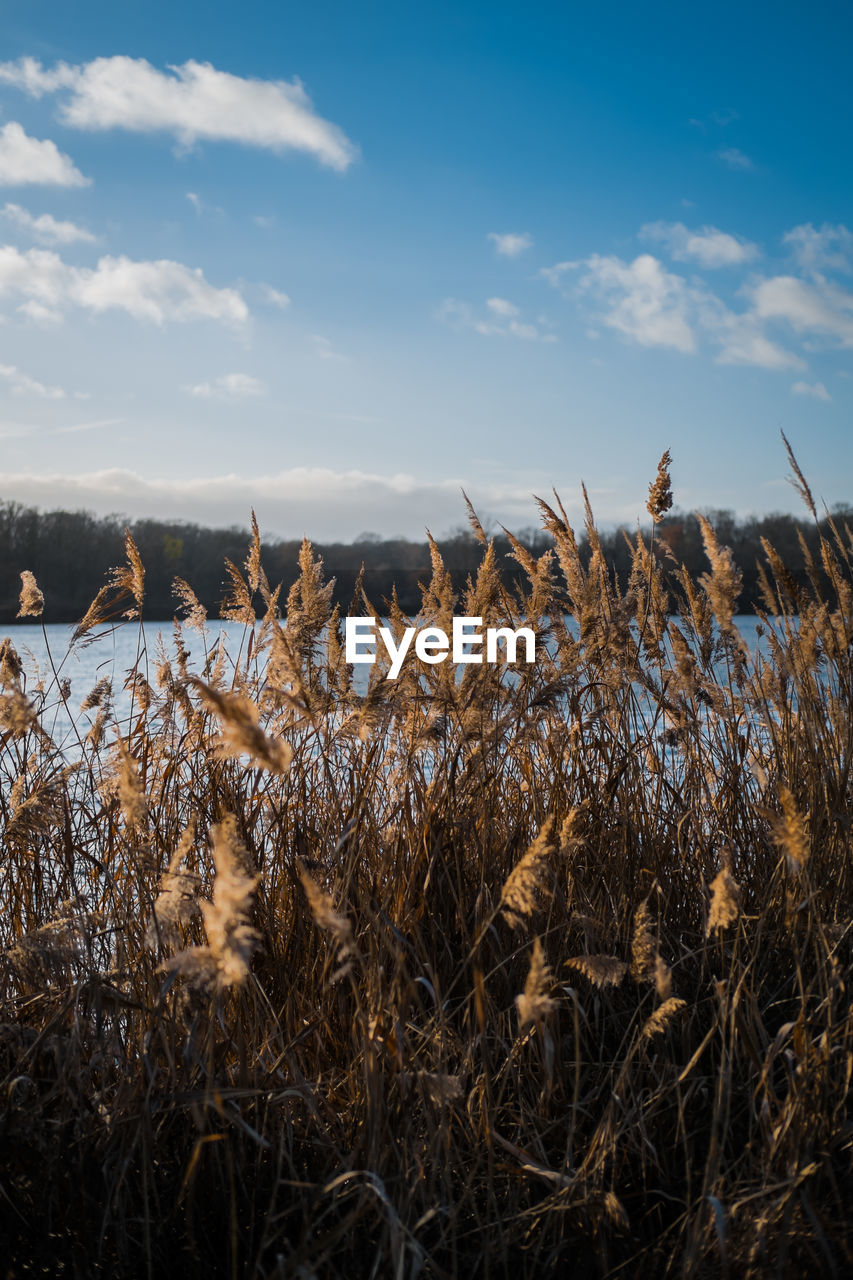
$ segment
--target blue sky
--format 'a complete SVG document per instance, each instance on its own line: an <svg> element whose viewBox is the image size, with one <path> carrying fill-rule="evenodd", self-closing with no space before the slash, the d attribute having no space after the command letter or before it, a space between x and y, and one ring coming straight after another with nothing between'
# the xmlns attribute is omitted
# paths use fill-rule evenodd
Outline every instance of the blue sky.
<svg viewBox="0 0 853 1280"><path fill-rule="evenodd" d="M127 5L6 0L0 71L0 497L44 505L245 524L251 506L270 533L350 538L365 530L414 536L463 524L462 484L484 517L519 528L536 522L531 494L558 488L571 511L586 480L600 522L637 521L661 451L672 448L676 499L683 508L797 509L778 433L785 429L815 490L828 504L853 499L853 245L849 148L851 11L843 4L718 4L712 13L682 5L230 3Z"/></svg>

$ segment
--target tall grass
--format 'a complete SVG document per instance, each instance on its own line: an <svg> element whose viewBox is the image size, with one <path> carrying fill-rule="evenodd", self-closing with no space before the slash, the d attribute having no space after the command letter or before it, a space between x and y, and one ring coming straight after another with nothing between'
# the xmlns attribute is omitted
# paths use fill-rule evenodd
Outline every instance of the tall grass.
<svg viewBox="0 0 853 1280"><path fill-rule="evenodd" d="M379 657L365 695L355 692L322 568L305 542L298 579L283 608L264 575L256 526L245 566L230 565L226 616L246 624L240 653L224 654L186 582L171 652L140 655L126 679L132 714L118 721L107 680L91 691L73 750L64 755L47 732L58 700L69 697L60 678L32 687L9 640L0 650L0 1218L6 1275L390 1277L849 1275L853 1266L851 926L853 538L835 527L803 592L769 544L763 569L763 655L748 651L734 623L739 569L706 523L709 570L697 583L638 533L629 588L617 589L587 507L588 566L560 504L539 504L554 547L537 559L513 542L529 587L512 596L474 513L483 559L475 581L452 583L435 543L419 623L448 627L453 612L539 632L537 664L505 667L406 664L395 682ZM78 626L75 645L93 642L122 613L137 618L144 606L144 570L130 538L127 557ZM666 457L648 500L655 521L671 501ZM184 639L190 625L209 637L207 658L193 669ZM22 611L40 613L38 584L25 578ZM409 623L393 599L381 608L397 634ZM362 583L350 612L376 616Z"/></svg>

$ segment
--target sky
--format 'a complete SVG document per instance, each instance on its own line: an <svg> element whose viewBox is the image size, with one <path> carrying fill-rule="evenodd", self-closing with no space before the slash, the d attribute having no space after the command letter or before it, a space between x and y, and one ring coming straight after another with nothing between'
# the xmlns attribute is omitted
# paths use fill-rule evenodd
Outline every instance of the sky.
<svg viewBox="0 0 853 1280"><path fill-rule="evenodd" d="M97 0L3 0L0 48L0 501L245 526L252 507L267 534L348 540L367 532L417 538L464 525L463 487L487 525L535 526L535 499L557 489L571 515L579 515L583 481L600 524L637 524L662 450L671 448L676 506L753 513L799 510L779 433L786 432L816 496L829 505L853 501L853 168L850 154L852 9L845 3L606 3L454 3L185 1L118 5Z"/></svg>

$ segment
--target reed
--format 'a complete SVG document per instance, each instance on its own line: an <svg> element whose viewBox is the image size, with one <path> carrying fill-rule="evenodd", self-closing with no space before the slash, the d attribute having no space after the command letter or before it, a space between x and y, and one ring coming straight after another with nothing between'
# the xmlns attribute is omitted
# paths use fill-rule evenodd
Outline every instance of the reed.
<svg viewBox="0 0 853 1280"><path fill-rule="evenodd" d="M240 652L226 655L189 584L175 583L181 611L171 650L140 656L124 677L133 711L119 723L107 678L85 697L73 749L64 753L50 735L53 711L69 694L58 675L34 686L9 639L0 644L0 1247L7 1276L498 1277L511 1276L843 1276L853 1267L853 1012L850 1001L853 900L853 535L834 524L806 590L768 544L762 568L762 653L749 652L735 625L740 569L709 523L701 525L710 568L697 582L657 542L637 536L630 582L613 574L587 503L588 564L559 501L539 504L554 547L538 558L510 539L528 589L509 589L474 509L468 511L484 557L477 578L455 584L431 539L432 574L415 621L392 600L376 608L360 580L351 613L388 618L396 637L409 625L446 627L455 608L492 626L534 626L540 641L533 666L424 666L410 653L395 681L380 657L364 693L355 690L324 568L306 541L283 617L264 571L256 523L244 567L229 562L225 615L246 626ZM126 565L115 570L78 627L73 644L95 643L120 616L144 613L145 569L130 537ZM667 453L648 496L655 523L673 503ZM185 625L208 636L207 657L194 666L182 638ZM39 584L24 574L21 614L41 614ZM796 481L817 524L812 494L791 455Z"/></svg>

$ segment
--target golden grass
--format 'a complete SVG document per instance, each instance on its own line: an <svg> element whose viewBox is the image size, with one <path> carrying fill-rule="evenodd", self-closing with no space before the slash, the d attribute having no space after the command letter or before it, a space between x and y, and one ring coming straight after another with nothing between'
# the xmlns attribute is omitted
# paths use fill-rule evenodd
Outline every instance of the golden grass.
<svg viewBox="0 0 853 1280"><path fill-rule="evenodd" d="M851 1008L853 721L851 530L836 528L820 551L831 594L799 589L771 546L763 572L765 658L750 653L734 625L739 570L708 524L703 527L710 571L697 583L638 535L629 587L617 590L587 506L588 562L559 503L539 505L555 547L537 559L511 539L530 589L511 595L473 510L484 559L476 579L453 585L435 542L419 625L446 625L453 611L540 633L534 667L423 667L410 656L394 682L378 660L365 695L354 691L322 567L306 542L283 622L262 566L256 525L244 570L230 563L225 615L246 623L241 652L228 656L211 636L207 660L193 667L178 623L172 654L141 655L126 680L133 712L117 726L108 679L84 699L96 723L65 757L47 729L67 686L29 684L11 640L0 645L0 1246L6 1274L281 1277L736 1276L849 1275L853 1266L853 1012ZM77 630L75 644L89 643L109 620L144 610L144 569L131 540L126 568L116 569ZM667 454L648 497L655 521L672 505ZM188 626L204 627L203 613L189 585L176 585ZM25 574L21 613L39 613L41 592ZM361 585L351 613L380 615ZM393 600L387 609L395 636L409 623Z"/></svg>

